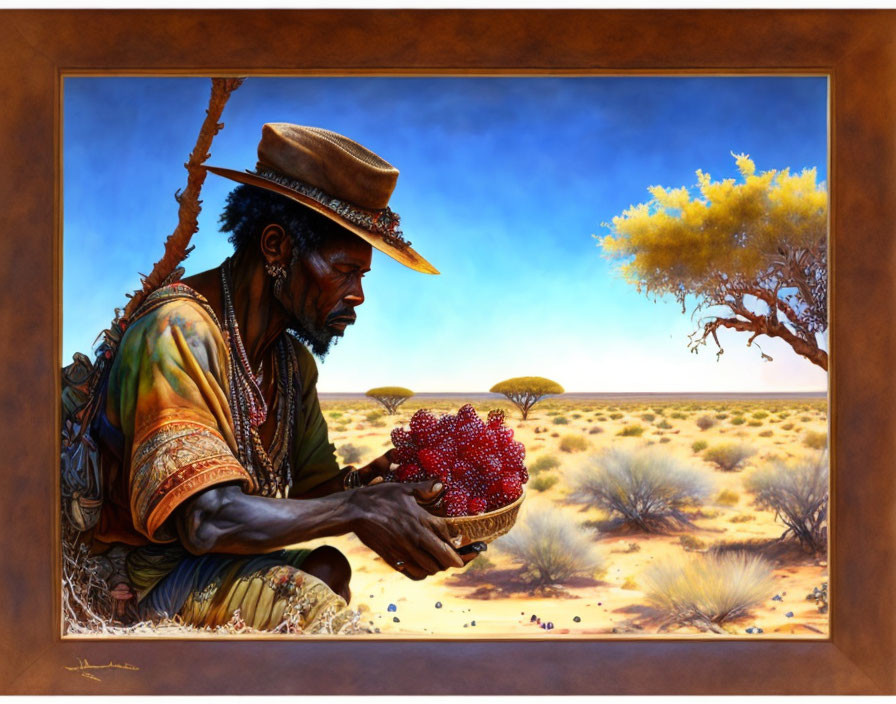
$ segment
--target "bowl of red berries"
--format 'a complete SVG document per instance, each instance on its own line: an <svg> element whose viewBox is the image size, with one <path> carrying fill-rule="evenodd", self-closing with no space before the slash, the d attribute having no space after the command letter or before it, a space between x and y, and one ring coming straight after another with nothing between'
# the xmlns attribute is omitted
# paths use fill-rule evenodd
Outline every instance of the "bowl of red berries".
<svg viewBox="0 0 896 704"><path fill-rule="evenodd" d="M427 508L445 519L461 539L460 546L476 541L489 542L508 532L514 523L525 494L524 487L529 478L525 463L525 448L522 443L513 439L513 430L505 425L504 411L492 410L484 421L471 405L467 404L460 408L456 415L448 414L437 417L426 409L417 410L410 420L409 428L400 427L393 429L391 436L395 449L392 455L398 467L387 475L386 480L408 483L438 478L445 488L438 501Z"/></svg>

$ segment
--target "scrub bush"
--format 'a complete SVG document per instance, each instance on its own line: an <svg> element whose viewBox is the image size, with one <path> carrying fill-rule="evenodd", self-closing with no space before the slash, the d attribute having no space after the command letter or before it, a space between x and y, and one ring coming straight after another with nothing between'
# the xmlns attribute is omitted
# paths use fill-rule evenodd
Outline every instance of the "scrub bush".
<svg viewBox="0 0 896 704"><path fill-rule="evenodd" d="M684 507L702 502L709 493L708 485L702 477L675 458L665 453L641 449L612 449L593 457L571 478L571 500L579 503L592 504L620 517L626 524L648 532L658 531L676 524L686 524L689 520L681 513Z"/></svg>
<svg viewBox="0 0 896 704"><path fill-rule="evenodd" d="M554 508L528 512L511 532L497 540L494 545L524 567L523 580L536 587L562 583L576 576L592 576L604 570L605 560L593 543L593 531L580 526L565 514Z"/></svg>
<svg viewBox="0 0 896 704"><path fill-rule="evenodd" d="M736 553L696 555L686 560L677 558L656 564L644 572L642 579L648 600L675 624L695 626L702 629L725 633L720 624L744 615L753 607L759 605L775 592L771 564L759 557Z"/></svg>

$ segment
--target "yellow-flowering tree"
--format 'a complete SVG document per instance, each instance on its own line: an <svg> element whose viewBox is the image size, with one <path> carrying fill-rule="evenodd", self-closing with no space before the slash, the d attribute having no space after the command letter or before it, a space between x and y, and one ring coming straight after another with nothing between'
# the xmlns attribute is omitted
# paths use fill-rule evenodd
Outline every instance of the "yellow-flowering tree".
<svg viewBox="0 0 896 704"><path fill-rule="evenodd" d="M690 349L695 352L711 336L722 354L716 331L721 327L750 333L748 347L760 334L783 339L795 352L827 370L828 356L817 340L827 329L827 193L823 184L817 184L815 168L792 175L788 169L758 173L749 155L733 155L743 179L712 180L710 175L697 170L699 194L693 198L687 187L669 189L659 186L649 187L653 200L631 207L612 219L611 234L602 238L600 244L607 255L624 261L620 268L626 278L649 296L672 294L686 312L686 298L692 296L695 316L700 310L706 314L690 337ZM772 359L759 349L764 359Z"/></svg>
<svg viewBox="0 0 896 704"><path fill-rule="evenodd" d="M403 387L377 387L367 391L365 395L377 401L385 408L388 415L396 415L398 407L414 395L412 391Z"/></svg>
<svg viewBox="0 0 896 704"><path fill-rule="evenodd" d="M515 404L522 414L522 419L526 420L529 412L534 405L545 396L564 393L564 389L557 382L541 377L515 377L498 383L491 387L490 392L502 394Z"/></svg>

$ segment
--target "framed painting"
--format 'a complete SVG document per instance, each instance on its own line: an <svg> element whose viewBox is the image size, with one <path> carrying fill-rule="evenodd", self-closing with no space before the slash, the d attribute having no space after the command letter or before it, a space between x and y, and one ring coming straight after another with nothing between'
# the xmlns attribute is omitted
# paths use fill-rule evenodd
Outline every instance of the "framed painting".
<svg viewBox="0 0 896 704"><path fill-rule="evenodd" d="M10 235L5 258L4 419L8 527L2 539L10 566L2 583L9 635L3 642L8 693L653 694L887 693L893 691L893 623L882 597L892 585L893 482L887 471L893 416L887 363L893 343L871 315L892 307L892 195L886 190L895 160L888 119L892 106L892 12L401 11L189 12L8 12L2 54L7 70L6 209ZM764 135L781 163L767 164L756 154L758 169L818 167L829 194L829 335L815 359L830 359L827 376L789 376L791 387L812 391L792 407L723 407L714 400L683 407L653 396L611 408L613 399L569 399L515 428L532 454L550 460L548 437L600 446L600 429L614 437L644 437L643 445L681 445L682 432L718 433L771 445L795 419L801 424L790 444L820 444L829 421L831 486L829 560L821 552L809 563L807 583L781 569L778 603L762 614L766 637L749 638L760 629L751 621L714 629L693 628L693 621L657 634L658 615L634 608L555 609L552 621L544 616L548 601L508 602L523 609L503 630L500 621L463 617L460 602L448 593L438 618L421 617L372 564L361 585L370 627L383 637L365 639L219 638L180 632L171 637L72 638L59 607L60 516L46 507L57 498L57 424L32 420L57 417L58 369L84 330L62 330L74 319L84 329L95 327L90 305L63 304L63 278L83 268L63 246L64 204L69 231L94 229L106 243L116 236L99 221L127 222L129 212L159 228L136 194L157 182L149 157L134 165L118 107L139 104L152 91L165 98L140 116L153 124L211 76L249 76L232 99L218 143L223 154L241 154L228 140L245 140L252 110L287 82L302 86L311 113L317 102L344 120L349 137L365 100L386 99L399 122L414 108L408 92L429 109L452 112L463 130L475 132L477 111L509 133L508 111L554 113L562 134L551 134L546 123L528 137L561 151L583 125L565 120L572 106L590 101L616 107L619 96L602 89L585 98L568 87L607 85L655 96L676 81L701 86L677 104L697 106L707 84L716 99L734 85L756 87L707 119L735 121L734 113L780 109L787 119ZM327 396L325 392L363 391L353 358L332 356L344 384L322 389L321 403L341 454L372 452L361 439L385 423L382 414L353 397ZM707 531L755 519L727 485L712 488L713 504L684 517L704 532L674 534L678 556L703 552ZM523 578L498 558L490 580L465 573L454 586L498 604ZM410 197L405 223L425 223L425 207L454 211L462 196L484 215L495 203L480 197L457 188L453 205ZM599 219L619 215L609 230L618 243L636 212L608 200L590 216L591 232L600 233ZM654 560L650 542L620 532L607 542L613 553ZM465 156L449 149L443 156L446 180L428 185L451 194ZM147 175L117 189L99 165L111 160ZM811 584L819 597L796 628L791 600ZM682 186L655 160L656 174L638 172L642 185ZM432 218L444 236L432 245L447 258L452 213ZM640 589L634 573L603 578L618 593ZM369 111L369 134L384 133L390 110ZM530 510L553 496L548 466ZM341 106L328 91L337 83L362 101ZM810 95L806 104L760 93L786 83L785 96ZM746 180L755 168L747 156L728 154ZM593 524L613 518L612 505L585 516ZM554 204L563 197L555 182L538 190ZM110 265L127 279L142 262ZM811 155L785 151L788 143L814 145ZM640 98L645 113L674 109ZM499 204L496 222L520 223ZM639 137L615 123L620 143ZM688 453L699 453L697 435L688 438ZM403 37L402 42L368 42L373 37ZM64 151L80 133L79 153ZM496 242L511 235L489 230ZM514 274L494 271L512 285ZM553 206L560 222L569 214Z"/></svg>

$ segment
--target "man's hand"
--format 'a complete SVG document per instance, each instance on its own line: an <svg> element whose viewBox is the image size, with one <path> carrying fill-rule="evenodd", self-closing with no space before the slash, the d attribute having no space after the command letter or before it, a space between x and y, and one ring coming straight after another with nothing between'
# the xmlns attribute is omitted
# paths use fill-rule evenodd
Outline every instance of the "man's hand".
<svg viewBox="0 0 896 704"><path fill-rule="evenodd" d="M413 483L381 483L357 489L352 492L352 500L360 514L354 526L354 532L364 544L375 552L394 568L416 581L451 567L463 567L476 554L461 556L456 552L454 539L445 520L430 513L421 505L435 500L444 488L436 479Z"/></svg>
<svg viewBox="0 0 896 704"><path fill-rule="evenodd" d="M367 485L376 484L382 481L384 476L389 470L393 463L391 458L392 448L390 450L375 459L363 467L358 469L360 476L362 485Z"/></svg>

